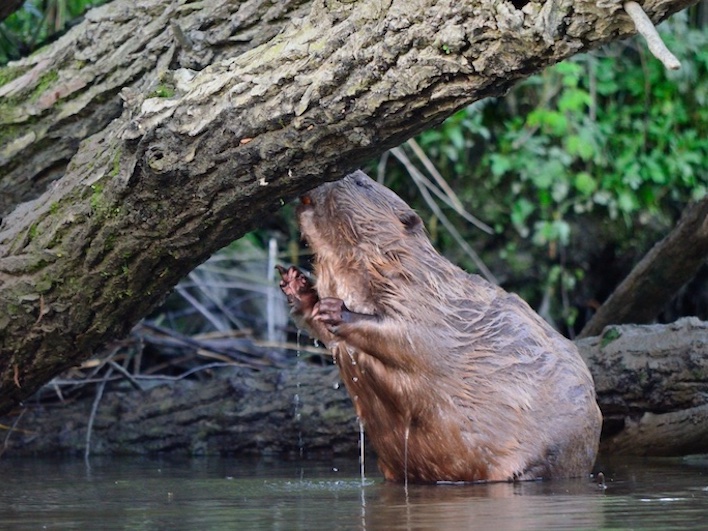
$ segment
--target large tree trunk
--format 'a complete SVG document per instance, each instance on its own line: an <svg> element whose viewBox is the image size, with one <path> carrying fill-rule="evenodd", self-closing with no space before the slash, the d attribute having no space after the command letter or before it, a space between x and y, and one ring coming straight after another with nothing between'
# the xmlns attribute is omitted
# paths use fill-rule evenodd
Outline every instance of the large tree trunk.
<svg viewBox="0 0 708 531"><path fill-rule="evenodd" d="M21 202L37 197L55 179L61 176L83 140L107 127L112 120L120 117L123 107L120 91L128 99L132 93L138 99L156 95L167 96L174 88L164 77L179 68L201 70L213 62L217 63L239 55L266 42L280 32L291 17L304 17L312 6L305 0L230 2L206 1L197 6L181 5L171 0L149 0L130 2L119 0L101 8L88 11L83 22L44 52L14 63L5 77L16 76L0 88L0 176L0 215L5 215Z"/></svg>
<svg viewBox="0 0 708 531"><path fill-rule="evenodd" d="M573 54L635 32L619 0L548 0L543 4L527 3L523 12L507 1L362 1L353 3L324 0L276 3L255 0L233 4L214 0L191 4L165 0L117 1L90 12L85 23L22 65L17 78L0 87L3 180L14 203L37 194L32 185L55 175L71 159L62 178L41 195L3 217L0 233L0 410L4 413L61 370L80 361L108 339L125 334L184 275L220 247L254 227L261 215L327 178L339 178L365 161L478 99L503 93L515 81ZM642 7L656 23L696 0L647 0ZM122 114L115 94L124 86Z"/></svg>
<svg viewBox="0 0 708 531"><path fill-rule="evenodd" d="M46 400L54 391L50 385L41 401L0 420L0 424L11 427L4 447L8 455L84 454L89 430L92 454L139 454L169 452L181 454L278 453L311 455L324 453L356 455L359 436L354 410L335 368L301 363L292 368L263 370L223 369L212 378L165 383L153 375L133 380L145 390L137 390L128 379L115 372L119 379L102 398L91 385L92 392L62 404ZM601 451L617 454L668 456L708 452L708 359L705 354L708 343L708 323L690 317L669 325L607 327L603 336L579 341L578 345L593 374L604 419Z"/></svg>

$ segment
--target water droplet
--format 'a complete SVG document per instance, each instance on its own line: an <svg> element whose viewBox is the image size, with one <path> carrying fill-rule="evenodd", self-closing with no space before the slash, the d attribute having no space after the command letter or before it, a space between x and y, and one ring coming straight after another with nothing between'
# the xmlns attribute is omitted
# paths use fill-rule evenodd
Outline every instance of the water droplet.
<svg viewBox="0 0 708 531"><path fill-rule="evenodd" d="M316 347L320 347L320 343L318 339L315 338L313 341L313 345Z"/></svg>
<svg viewBox="0 0 708 531"><path fill-rule="evenodd" d="M352 381L356 383L357 381L358 383L358 377L352 377Z"/></svg>
<svg viewBox="0 0 708 531"><path fill-rule="evenodd" d="M346 351L349 356L352 363L352 365L356 365L356 361L354 355L357 352L351 347L347 346L346 349Z"/></svg>
<svg viewBox="0 0 708 531"><path fill-rule="evenodd" d="M333 388L336 390L338 390L340 388L340 384L337 382L333 384Z"/></svg>

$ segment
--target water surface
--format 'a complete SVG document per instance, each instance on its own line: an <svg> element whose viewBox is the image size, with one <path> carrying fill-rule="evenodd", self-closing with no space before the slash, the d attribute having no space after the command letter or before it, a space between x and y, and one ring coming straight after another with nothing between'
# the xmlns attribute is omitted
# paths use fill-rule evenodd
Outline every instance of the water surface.
<svg viewBox="0 0 708 531"><path fill-rule="evenodd" d="M362 484L356 460L287 462L282 460L209 458L195 459L95 458L87 465L81 459L0 459L0 529L356 529L490 529L494 530L571 529L708 529L708 458L668 460L601 459L597 467L605 472L607 488L603 489L591 480L528 482L514 484L406 486L384 483L371 462L366 479Z"/></svg>

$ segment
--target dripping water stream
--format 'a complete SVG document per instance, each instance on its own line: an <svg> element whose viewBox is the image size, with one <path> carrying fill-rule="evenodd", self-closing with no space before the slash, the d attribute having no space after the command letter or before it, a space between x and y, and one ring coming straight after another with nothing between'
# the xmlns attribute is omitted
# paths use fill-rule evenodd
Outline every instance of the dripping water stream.
<svg viewBox="0 0 708 531"><path fill-rule="evenodd" d="M357 419L359 427L359 439L360 455L359 460L360 468L361 490L361 517L362 529L366 529L366 503L364 486L365 488L365 433L363 421L358 417Z"/></svg>
<svg viewBox="0 0 708 531"><path fill-rule="evenodd" d="M408 446L410 426L406 426L404 437L404 485L407 492L408 484Z"/></svg>
<svg viewBox="0 0 708 531"><path fill-rule="evenodd" d="M363 421L359 418L357 418L358 423L359 427L359 443L360 455L359 457L361 482L363 486L365 482L365 433Z"/></svg>
<svg viewBox="0 0 708 531"><path fill-rule="evenodd" d="M299 375L299 371L302 367L301 356L301 350L302 330L298 328L296 339L297 372L296 391L293 401L294 409L294 419L298 426L298 437L299 455L302 460L304 454L304 443L301 422L301 383ZM365 458L366 447L365 446L365 428L362 419L357 417L359 429L359 451L360 499L360 516L362 529L366 529L367 514L365 493L366 481ZM347 349L352 365L356 365L356 360L352 351ZM300 467L300 482L305 483L304 472L304 468ZM318 340L313 339L315 347L320 346ZM341 384L335 382L334 386L337 390ZM337 363L337 357L333 356L333 361L336 366ZM352 381L356 382L358 380L355 376ZM335 467L333 470L338 471Z"/></svg>
<svg viewBox="0 0 708 531"><path fill-rule="evenodd" d="M300 397L301 383L299 375L300 374L301 356L301 331L299 328L297 332L296 343L297 347L296 354L297 358L296 365L297 369L296 373L297 377L296 384L296 392L294 398L294 419L298 427L298 443L299 457L302 458L304 453L304 447L301 422L300 401Z"/></svg>

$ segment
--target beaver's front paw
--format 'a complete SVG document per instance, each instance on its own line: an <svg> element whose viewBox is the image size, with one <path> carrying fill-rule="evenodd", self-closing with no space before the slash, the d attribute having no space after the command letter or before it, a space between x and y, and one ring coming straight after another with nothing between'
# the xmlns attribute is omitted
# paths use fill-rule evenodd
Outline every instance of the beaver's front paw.
<svg viewBox="0 0 708 531"><path fill-rule="evenodd" d="M316 304L313 314L314 319L321 322L331 329L340 325L348 321L351 314L341 299L331 297L322 299Z"/></svg>
<svg viewBox="0 0 708 531"><path fill-rule="evenodd" d="M317 301L317 296L312 283L299 269L294 266L289 267L287 270L280 265L276 265L276 268L281 275L280 288L286 296L289 303L296 311L302 311L312 309Z"/></svg>

